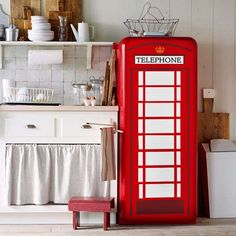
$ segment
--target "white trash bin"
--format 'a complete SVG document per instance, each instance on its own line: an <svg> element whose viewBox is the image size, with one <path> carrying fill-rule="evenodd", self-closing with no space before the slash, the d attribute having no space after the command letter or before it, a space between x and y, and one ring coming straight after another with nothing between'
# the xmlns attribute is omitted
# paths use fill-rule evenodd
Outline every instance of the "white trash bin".
<svg viewBox="0 0 236 236"><path fill-rule="evenodd" d="M208 184L209 202L209 206L210 218L227 218L236 217L236 151L232 151L210 152L209 144L202 144L206 154L206 160L207 170Z"/></svg>

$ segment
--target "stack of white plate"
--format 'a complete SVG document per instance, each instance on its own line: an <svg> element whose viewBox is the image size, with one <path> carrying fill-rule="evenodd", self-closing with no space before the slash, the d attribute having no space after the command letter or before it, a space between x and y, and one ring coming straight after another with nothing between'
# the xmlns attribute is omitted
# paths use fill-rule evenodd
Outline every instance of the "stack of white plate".
<svg viewBox="0 0 236 236"><path fill-rule="evenodd" d="M32 30L28 30L28 36L29 40L34 41L48 41L53 40L54 36L54 31L51 31L51 24L47 22L49 21L43 16L31 16Z"/></svg>

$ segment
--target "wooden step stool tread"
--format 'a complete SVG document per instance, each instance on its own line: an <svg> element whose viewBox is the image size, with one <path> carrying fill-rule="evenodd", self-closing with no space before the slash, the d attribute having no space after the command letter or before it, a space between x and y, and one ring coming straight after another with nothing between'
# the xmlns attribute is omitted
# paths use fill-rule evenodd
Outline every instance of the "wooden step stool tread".
<svg viewBox="0 0 236 236"><path fill-rule="evenodd" d="M108 230L107 229L110 225L110 212L113 207L114 209L114 198L98 197L73 197L69 200L68 207L69 211L73 211L73 228L76 229L80 226L79 218L80 216L80 211L95 212L104 212L104 230Z"/></svg>

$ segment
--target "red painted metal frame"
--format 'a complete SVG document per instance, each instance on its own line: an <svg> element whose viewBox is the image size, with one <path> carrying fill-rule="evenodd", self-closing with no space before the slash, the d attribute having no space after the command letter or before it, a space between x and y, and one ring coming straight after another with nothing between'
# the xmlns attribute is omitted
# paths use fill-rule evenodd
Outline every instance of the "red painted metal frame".
<svg viewBox="0 0 236 236"><path fill-rule="evenodd" d="M196 139L197 95L197 47L196 42L191 38L177 37L133 38L124 38L117 46L117 83L118 101L120 109L119 116L119 128L125 132L119 137L119 180L118 223L122 224L149 223L153 224L160 223L195 223L196 217L197 177L196 179L197 167L197 143ZM175 189L175 198L147 199L138 199L138 166L138 127L138 71L180 71L182 76L181 89L181 113L180 117L181 127L181 166L181 198L176 198L176 186ZM184 56L184 64L175 65L157 64L136 65L134 59L136 55L160 55L156 53L156 48L161 46L166 49L161 55L173 55ZM175 174L174 183L177 184L176 173L177 164L176 163L176 154L175 155ZM177 152L175 140L175 153ZM175 125L175 135L177 134ZM143 164L145 166L145 157ZM145 167L143 173L145 176Z"/></svg>

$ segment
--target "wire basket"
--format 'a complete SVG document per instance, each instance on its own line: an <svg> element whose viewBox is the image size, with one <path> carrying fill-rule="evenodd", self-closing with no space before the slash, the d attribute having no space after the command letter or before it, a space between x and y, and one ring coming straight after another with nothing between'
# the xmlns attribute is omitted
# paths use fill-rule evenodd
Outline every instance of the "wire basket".
<svg viewBox="0 0 236 236"><path fill-rule="evenodd" d="M150 3L148 2L144 4L142 12L139 18L140 19L127 19L124 23L128 29L129 31L130 36L140 37L145 36L173 36L177 25L179 21L179 19L165 19L162 13L159 8L155 7L152 7ZM155 13L157 12L162 17L160 18L156 17Z"/></svg>
<svg viewBox="0 0 236 236"><path fill-rule="evenodd" d="M4 97L5 101L9 103L50 103L52 102L54 90L53 89L43 88L27 88L23 87L21 88L9 87L8 91L7 96Z"/></svg>

